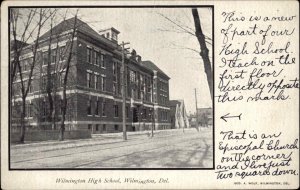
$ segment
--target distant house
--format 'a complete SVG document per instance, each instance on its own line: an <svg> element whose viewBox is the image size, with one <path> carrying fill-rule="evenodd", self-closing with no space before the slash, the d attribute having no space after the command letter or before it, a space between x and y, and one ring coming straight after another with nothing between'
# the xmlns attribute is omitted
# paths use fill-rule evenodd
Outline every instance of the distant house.
<svg viewBox="0 0 300 190"><path fill-rule="evenodd" d="M185 105L183 100L170 100L170 109L171 127L172 129L185 128L189 128L190 126L188 117L186 112Z"/></svg>
<svg viewBox="0 0 300 190"><path fill-rule="evenodd" d="M197 119L195 114L190 114L189 117L189 123L191 128L195 128L197 125L196 126L197 122Z"/></svg>
<svg viewBox="0 0 300 190"><path fill-rule="evenodd" d="M197 109L198 121L201 126L205 125L209 124L207 125L212 125L212 118L213 120L212 112L212 108L199 108Z"/></svg>

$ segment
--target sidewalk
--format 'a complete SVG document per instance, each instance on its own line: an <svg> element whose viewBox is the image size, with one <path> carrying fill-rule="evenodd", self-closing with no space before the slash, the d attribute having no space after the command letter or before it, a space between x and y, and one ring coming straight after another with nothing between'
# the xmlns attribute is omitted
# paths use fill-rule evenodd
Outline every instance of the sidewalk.
<svg viewBox="0 0 300 190"><path fill-rule="evenodd" d="M170 130L158 131L153 138L149 138L145 133L149 133L149 131L134 133L129 133L127 142L122 140L122 133L109 134L105 137L93 134L93 138L88 140L75 140L63 142L38 143L11 147L11 167L17 169L22 168L26 169L35 168L178 168L201 167L199 168L212 167L213 146L212 135L212 129L202 130L198 132L194 129L185 129L184 134L182 129L177 130Z"/></svg>
<svg viewBox="0 0 300 190"><path fill-rule="evenodd" d="M92 139L80 139L72 140L56 141L50 140L52 141L32 142L26 142L26 144L11 144L11 151L26 151L23 149L27 149L31 152L44 152L56 150L60 150L78 147L90 146L95 145L102 145L122 142L124 141L122 137L123 133L122 132L118 133L94 134L92 134ZM127 132L128 141L140 139L146 139L151 138L151 130L148 131ZM157 130L153 131L154 133L154 138L157 137L179 134L181 133L184 134L182 129L169 129L165 130ZM197 132L195 128L188 128L184 129L185 133Z"/></svg>

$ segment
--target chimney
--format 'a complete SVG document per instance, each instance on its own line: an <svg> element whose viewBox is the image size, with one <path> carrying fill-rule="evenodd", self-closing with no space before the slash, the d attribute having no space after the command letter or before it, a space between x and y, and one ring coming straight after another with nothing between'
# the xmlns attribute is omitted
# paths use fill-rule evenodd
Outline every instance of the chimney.
<svg viewBox="0 0 300 190"><path fill-rule="evenodd" d="M142 59L140 55L138 55L136 56L136 60L139 64L142 60Z"/></svg>

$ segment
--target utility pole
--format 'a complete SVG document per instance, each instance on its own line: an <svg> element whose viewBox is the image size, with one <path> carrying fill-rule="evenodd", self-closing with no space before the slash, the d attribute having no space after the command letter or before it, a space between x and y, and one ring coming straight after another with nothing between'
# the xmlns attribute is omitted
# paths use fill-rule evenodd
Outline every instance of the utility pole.
<svg viewBox="0 0 300 190"><path fill-rule="evenodd" d="M122 88L122 117L123 135L123 140L127 140L126 125L126 86L125 65L125 50L130 49L128 48L125 49L125 45L129 44L128 42L126 43L122 42L122 65L121 70Z"/></svg>
<svg viewBox="0 0 300 190"><path fill-rule="evenodd" d="M199 132L199 128L197 127L199 127L198 122L198 115L197 102L197 91L195 87L195 100L196 114L196 128Z"/></svg>
<svg viewBox="0 0 300 190"><path fill-rule="evenodd" d="M151 137L154 137L154 132L153 132L155 125L155 117L154 113L155 115L154 110L154 103L153 105L153 109L151 113L152 117L152 122L151 133Z"/></svg>

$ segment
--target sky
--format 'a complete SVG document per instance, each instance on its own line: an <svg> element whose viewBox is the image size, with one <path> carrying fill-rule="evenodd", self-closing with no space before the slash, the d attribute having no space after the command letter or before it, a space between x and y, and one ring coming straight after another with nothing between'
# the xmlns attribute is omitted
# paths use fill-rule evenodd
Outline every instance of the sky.
<svg viewBox="0 0 300 190"><path fill-rule="evenodd" d="M210 96L203 64L202 60L199 54L193 50L200 51L200 47L196 37L186 32L182 32L179 27L175 25L161 15L163 15L174 21L182 26L186 26L192 32L194 32L194 25L191 8L85 8L78 11L78 17L97 31L111 27L113 27L120 31L118 38L118 43L125 42L130 42L129 48L136 50L137 54L141 55L143 60L150 60L153 62L171 78L169 82L169 89L170 100L183 99L186 107L187 113L194 113L196 108L195 103L195 87L197 91L197 108L212 107ZM203 33L212 39L212 10L209 8L198 8ZM210 52L210 58L212 58L212 45L206 44ZM72 17L75 11L71 9L68 17Z"/></svg>

